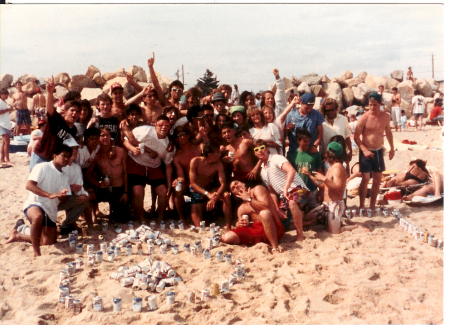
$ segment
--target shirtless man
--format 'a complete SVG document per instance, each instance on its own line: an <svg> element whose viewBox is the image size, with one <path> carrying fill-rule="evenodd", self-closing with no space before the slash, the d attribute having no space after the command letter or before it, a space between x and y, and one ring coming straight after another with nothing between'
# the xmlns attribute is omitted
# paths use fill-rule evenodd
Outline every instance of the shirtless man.
<svg viewBox="0 0 450 325"><path fill-rule="evenodd" d="M108 202L110 205L110 220L113 224L117 222L124 223L129 221L129 213L126 204L128 201L128 186L127 163L127 153L122 147L114 146L111 140L111 133L108 127L100 127L100 149L94 160L88 168L86 174L87 179L91 184L95 186L94 192L97 202ZM104 179L99 183L92 173L97 166Z"/></svg>
<svg viewBox="0 0 450 325"><path fill-rule="evenodd" d="M268 190L259 184L253 188L247 188L242 182L234 181L230 184L231 193L244 201L239 207L237 211L238 220L236 224L236 228L223 234L222 241L228 244L234 244L253 245L262 242L272 246L272 253L279 253L278 242L283 236L285 231L278 217L277 207L273 201ZM243 219L244 214L250 217L253 222L251 226L248 219Z"/></svg>
<svg viewBox="0 0 450 325"><path fill-rule="evenodd" d="M401 100L401 96L398 92L398 88L393 86L392 91L392 97L391 104L392 102L391 114L392 120L394 124L395 128L396 131L401 132L401 106L400 108Z"/></svg>
<svg viewBox="0 0 450 325"><path fill-rule="evenodd" d="M223 212L225 216L227 230L231 230L231 200L229 192L225 192L226 180L223 166L220 160L221 154L218 145L212 142L209 142L204 145L202 157L197 157L191 160L189 173L191 200L191 215L194 225L198 227L203 219L203 213L206 205L206 210L210 211L214 209L217 201L219 200L223 201ZM220 188L210 186L217 175L220 183Z"/></svg>
<svg viewBox="0 0 450 325"><path fill-rule="evenodd" d="M253 141L245 138L237 138L235 130L231 123L227 122L221 127L222 137L227 141L228 145L224 148L230 152L234 152L234 159L227 156L222 159L225 163L231 163L233 168L233 173L234 175L233 180L238 180L247 185L251 185L255 186L259 184L256 179L260 165L252 151L253 149Z"/></svg>
<svg viewBox="0 0 450 325"><path fill-rule="evenodd" d="M393 140L393 136L390 127L390 118L388 113L380 111L381 97L378 93L373 92L369 94L369 111L359 117L355 130L354 139L360 150L359 155L360 169L362 173L362 179L359 190L360 204L360 208L364 210L368 184L370 177L370 172L372 172L373 180L370 196L370 208L374 210L382 176L382 173L385 169L383 154L384 132L390 145L389 158L390 161L395 155ZM362 134L362 141L360 138Z"/></svg>
<svg viewBox="0 0 450 325"><path fill-rule="evenodd" d="M111 111L112 116L116 117L120 121L126 118L125 111L124 94L123 86L120 83L116 82L111 85L112 110ZM131 84L135 88L137 92L140 92L144 89L140 85L135 82L131 74L128 74L123 68L123 73L127 79L127 82Z"/></svg>
<svg viewBox="0 0 450 325"><path fill-rule="evenodd" d="M343 155L344 151L343 147L338 142L330 142L324 155L324 159L331 165L325 176L317 172L311 172L315 175L311 175L307 167L302 167L301 172L309 177L317 187L324 189L324 199L323 204L313 209L305 216L303 226L310 226L317 223L319 215L326 215L328 227L328 231L333 234L337 234L346 231L350 231L358 227L357 225L341 227L341 219L344 214L346 206L343 198L346 186L347 172L343 165L344 159Z"/></svg>
<svg viewBox="0 0 450 325"><path fill-rule="evenodd" d="M155 126L157 118L162 114L163 108L158 101L157 96L157 91L149 86L146 86L143 91L127 101L125 103L127 106L133 103L139 104L141 100L144 102L145 106L141 109L142 113L142 118L145 124Z"/></svg>
<svg viewBox="0 0 450 325"><path fill-rule="evenodd" d="M406 76L406 80L410 80L414 82L413 74L412 69L411 67L408 67L408 70Z"/></svg>
<svg viewBox="0 0 450 325"><path fill-rule="evenodd" d="M45 114L46 101L46 97L41 93L41 88L38 87L37 90L37 94L33 96L33 104L32 108L34 113L35 113L38 118L43 118L43 117Z"/></svg>
<svg viewBox="0 0 450 325"><path fill-rule="evenodd" d="M30 112L27 106L27 97L25 93L22 89L22 83L19 79L15 84L16 90L17 88L17 93L13 95L13 106L17 111L16 125L15 134L17 137L20 133L21 126L24 122L27 134L31 134L31 121Z"/></svg>
<svg viewBox="0 0 450 325"><path fill-rule="evenodd" d="M31 227L27 226L22 218L18 220L9 238L5 243L6 244L18 241L31 243L36 257L41 255L40 246L45 245L51 245L57 242L57 228L56 223L57 219L58 205L60 202L64 202L71 193L68 176L63 173L62 168L67 165L72 154L72 149L65 145L59 145L54 151L52 162L45 162L38 165L32 171L29 176L26 184L26 188L29 192L28 198L24 205L23 209L25 216L31 224Z"/></svg>

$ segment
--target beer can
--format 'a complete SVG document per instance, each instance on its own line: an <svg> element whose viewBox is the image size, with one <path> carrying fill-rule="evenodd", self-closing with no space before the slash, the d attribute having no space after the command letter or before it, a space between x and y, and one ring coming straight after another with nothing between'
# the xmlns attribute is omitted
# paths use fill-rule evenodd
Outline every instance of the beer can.
<svg viewBox="0 0 450 325"><path fill-rule="evenodd" d="M195 225L191 225L193 226L190 226L190 231L194 232L196 229Z"/></svg>
<svg viewBox="0 0 450 325"><path fill-rule="evenodd" d="M66 295L65 300L65 308L68 309L73 309L73 299L74 299L73 295L69 294L70 295Z"/></svg>
<svg viewBox="0 0 450 325"><path fill-rule="evenodd" d="M166 299L167 304L174 304L175 302L175 292L171 291L170 291L168 292L167 293L167 301Z"/></svg>
<svg viewBox="0 0 450 325"><path fill-rule="evenodd" d="M108 251L107 254L107 261L112 262L114 261L114 251Z"/></svg>
<svg viewBox="0 0 450 325"><path fill-rule="evenodd" d="M142 298L140 297L133 297L132 310L135 312L141 312L142 308Z"/></svg>
<svg viewBox="0 0 450 325"><path fill-rule="evenodd" d="M213 296L218 296L219 294L219 285L216 283L211 283L210 295L211 294Z"/></svg>
<svg viewBox="0 0 450 325"><path fill-rule="evenodd" d="M237 283L238 277L238 275L234 273L232 274L231 275L229 281L229 285L232 286Z"/></svg>
<svg viewBox="0 0 450 325"><path fill-rule="evenodd" d="M372 209L368 208L370 209L367 209L367 217L370 218L372 217Z"/></svg>
<svg viewBox="0 0 450 325"><path fill-rule="evenodd" d="M76 269L81 269L84 264L83 260L81 257L77 259L76 262Z"/></svg>
<svg viewBox="0 0 450 325"><path fill-rule="evenodd" d="M102 253L106 253L107 251L107 243L100 243L100 251L102 251Z"/></svg>
<svg viewBox="0 0 450 325"><path fill-rule="evenodd" d="M228 153L228 157L229 157L231 162L235 161L234 160L234 153L235 155L234 151L229 151Z"/></svg>
<svg viewBox="0 0 450 325"><path fill-rule="evenodd" d="M220 244L220 237L216 235L216 237L215 235L212 239L212 243L213 247L218 247Z"/></svg>
<svg viewBox="0 0 450 325"><path fill-rule="evenodd" d="M178 227L180 230L184 230L184 225L182 221L180 221L182 220L178 221Z"/></svg>
<svg viewBox="0 0 450 325"><path fill-rule="evenodd" d="M131 244L127 244L126 247L126 254L127 256L132 255L132 246Z"/></svg>
<svg viewBox="0 0 450 325"><path fill-rule="evenodd" d="M139 255L143 255L143 252L142 243L137 243L136 247L137 251L138 256Z"/></svg>
<svg viewBox="0 0 450 325"><path fill-rule="evenodd" d="M160 249L160 253L162 254L166 254L167 252L167 246L166 244L162 244Z"/></svg>
<svg viewBox="0 0 450 325"><path fill-rule="evenodd" d="M428 232L424 232L424 243L428 243L429 232L428 234Z"/></svg>
<svg viewBox="0 0 450 325"><path fill-rule="evenodd" d="M63 280L70 279L70 274L68 269L67 268L63 268L62 270L61 268L60 275L60 284Z"/></svg>
<svg viewBox="0 0 450 325"><path fill-rule="evenodd" d="M128 222L128 229L131 230L134 228L133 224L130 220L130 222Z"/></svg>
<svg viewBox="0 0 450 325"><path fill-rule="evenodd" d="M160 225L160 229L163 230L165 229L165 222L163 221L161 221Z"/></svg>
<svg viewBox="0 0 450 325"><path fill-rule="evenodd" d="M175 188L175 191L180 192L182 189L182 183L181 181L177 181L177 184Z"/></svg>
<svg viewBox="0 0 450 325"><path fill-rule="evenodd" d="M211 237L207 237L205 246L207 246L204 248L211 250L213 248L213 244L212 239Z"/></svg>
<svg viewBox="0 0 450 325"><path fill-rule="evenodd" d="M359 209L359 216L362 217L364 216L364 211L365 213L364 209Z"/></svg>
<svg viewBox="0 0 450 325"><path fill-rule="evenodd" d="M210 296L210 290L206 288L205 287L202 291L201 295L201 299L202 301L206 301L209 300Z"/></svg>
<svg viewBox="0 0 450 325"><path fill-rule="evenodd" d="M70 238L69 241L69 247L71 248L75 248L76 246L76 239L74 238Z"/></svg>
<svg viewBox="0 0 450 325"><path fill-rule="evenodd" d="M345 209L345 214L347 219L351 219L352 218L351 211L352 210L347 209L346 211Z"/></svg>
<svg viewBox="0 0 450 325"><path fill-rule="evenodd" d="M434 237L434 235L429 235L428 238L428 244L430 244L431 246L432 240Z"/></svg>
<svg viewBox="0 0 450 325"><path fill-rule="evenodd" d="M94 245L92 244L88 244L87 246L86 244L87 250L87 255L94 254Z"/></svg>
<svg viewBox="0 0 450 325"><path fill-rule="evenodd" d="M114 252L114 256L117 257L121 255L121 248L119 247L115 247Z"/></svg>
<svg viewBox="0 0 450 325"><path fill-rule="evenodd" d="M103 252L101 251L97 251L95 255L95 263L101 263L103 260Z"/></svg>
<svg viewBox="0 0 450 325"><path fill-rule="evenodd" d="M93 298L93 307L94 311L102 311L103 309L102 297L101 296L97 296Z"/></svg>
<svg viewBox="0 0 450 325"><path fill-rule="evenodd" d="M102 231L105 232L108 230L108 222L103 222L102 225Z"/></svg>
<svg viewBox="0 0 450 325"><path fill-rule="evenodd" d="M134 277L121 277L119 281L120 285L123 287L132 286L132 285L134 282Z"/></svg>
<svg viewBox="0 0 450 325"><path fill-rule="evenodd" d="M148 244L147 247L148 251L148 255L154 255L154 245L152 244Z"/></svg>
<svg viewBox="0 0 450 325"><path fill-rule="evenodd" d="M211 259L211 253L209 249L206 249L203 251L204 259Z"/></svg>
<svg viewBox="0 0 450 325"><path fill-rule="evenodd" d="M88 265L93 266L95 262L95 258L94 254L90 254L86 257L88 257L87 261Z"/></svg>
<svg viewBox="0 0 450 325"><path fill-rule="evenodd" d="M189 303L191 303L195 304L195 292L191 290L189 290L187 295L187 299Z"/></svg>
<svg viewBox="0 0 450 325"><path fill-rule="evenodd" d="M124 273L122 272L110 272L109 277L112 279L119 280L121 280L119 279L124 277Z"/></svg>
<svg viewBox="0 0 450 325"><path fill-rule="evenodd" d="M225 257L225 262L230 265L232 265L232 259L231 254L226 254Z"/></svg>
<svg viewBox="0 0 450 325"><path fill-rule="evenodd" d="M432 238L431 242L431 246L437 248L438 243L438 239L436 238Z"/></svg>
<svg viewBox="0 0 450 325"><path fill-rule="evenodd" d="M175 222L173 221L171 221L169 227L171 230L175 230L176 226L175 228Z"/></svg>
<svg viewBox="0 0 450 325"><path fill-rule="evenodd" d="M67 266L68 271L69 269L69 274L72 275L76 272L76 262L70 262L66 264Z"/></svg>
<svg viewBox="0 0 450 325"><path fill-rule="evenodd" d="M381 211L380 213L381 209L380 208L376 208L375 210L376 212L376 216L381 216Z"/></svg>
<svg viewBox="0 0 450 325"><path fill-rule="evenodd" d="M176 255L177 253L178 255L179 249L179 245L175 245L171 247L172 251L172 254Z"/></svg>
<svg viewBox="0 0 450 325"><path fill-rule="evenodd" d="M186 252L190 252L190 244L189 243L185 243L184 245L184 249Z"/></svg>
<svg viewBox="0 0 450 325"><path fill-rule="evenodd" d="M197 255L197 247L196 246L192 246L191 248L190 246L191 255L195 255L193 256Z"/></svg>
<svg viewBox="0 0 450 325"><path fill-rule="evenodd" d="M165 282L162 281L161 280L155 288L155 291L159 293L162 292L165 286Z"/></svg>
<svg viewBox="0 0 450 325"><path fill-rule="evenodd" d="M195 241L196 248L197 246L198 251L202 252L203 251L203 247L202 246L201 241L197 241L196 243Z"/></svg>
<svg viewBox="0 0 450 325"><path fill-rule="evenodd" d="M122 301L121 298L113 298L113 311L116 312L120 312L121 310L122 305Z"/></svg>
<svg viewBox="0 0 450 325"><path fill-rule="evenodd" d="M206 230L205 221L201 221L200 224L200 231L202 231L202 232Z"/></svg>
<svg viewBox="0 0 450 325"><path fill-rule="evenodd" d="M158 309L157 302L157 297L154 295L150 295L148 298L148 302L150 311L153 311Z"/></svg>
<svg viewBox="0 0 450 325"><path fill-rule="evenodd" d="M156 222L155 221L151 221L150 224L150 228L153 230L157 229L156 228Z"/></svg>
<svg viewBox="0 0 450 325"><path fill-rule="evenodd" d="M61 303L65 303L65 299L68 294L69 296L69 289L66 287L61 287L60 285L59 292L59 302Z"/></svg>
<svg viewBox="0 0 450 325"><path fill-rule="evenodd" d="M83 254L83 245L80 243L79 242L76 246L76 253L80 255Z"/></svg>
<svg viewBox="0 0 450 325"><path fill-rule="evenodd" d="M220 290L222 294L227 292L229 291L230 283L229 285L229 280L225 279L221 282Z"/></svg>
<svg viewBox="0 0 450 325"><path fill-rule="evenodd" d="M223 260L223 252L221 251L217 251L216 255L216 259L218 262L222 262Z"/></svg>
<svg viewBox="0 0 450 325"><path fill-rule="evenodd" d="M81 313L82 305L81 300L77 299L74 299L73 302L73 314L76 315L80 313Z"/></svg>

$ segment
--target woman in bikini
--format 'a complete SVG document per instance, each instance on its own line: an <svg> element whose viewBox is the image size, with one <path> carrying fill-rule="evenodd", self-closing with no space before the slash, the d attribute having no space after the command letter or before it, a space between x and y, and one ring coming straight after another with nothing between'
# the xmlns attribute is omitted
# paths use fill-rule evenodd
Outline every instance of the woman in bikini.
<svg viewBox="0 0 450 325"><path fill-rule="evenodd" d="M385 181L382 185L382 187L386 188L398 186L415 185L425 183L428 181L430 176L428 171L426 168L426 161L419 159L415 159L417 160L410 161L410 165L406 172L401 172L394 177Z"/></svg>

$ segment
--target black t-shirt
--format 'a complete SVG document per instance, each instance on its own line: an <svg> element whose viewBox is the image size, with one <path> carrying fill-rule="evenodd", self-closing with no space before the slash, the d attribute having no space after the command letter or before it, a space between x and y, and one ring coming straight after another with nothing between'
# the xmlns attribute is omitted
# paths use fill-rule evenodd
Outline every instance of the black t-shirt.
<svg viewBox="0 0 450 325"><path fill-rule="evenodd" d="M105 118L98 116L98 126L99 128L103 127L107 127L110 131L111 133L111 137L114 141L114 143L116 143L119 137L119 120L115 117Z"/></svg>

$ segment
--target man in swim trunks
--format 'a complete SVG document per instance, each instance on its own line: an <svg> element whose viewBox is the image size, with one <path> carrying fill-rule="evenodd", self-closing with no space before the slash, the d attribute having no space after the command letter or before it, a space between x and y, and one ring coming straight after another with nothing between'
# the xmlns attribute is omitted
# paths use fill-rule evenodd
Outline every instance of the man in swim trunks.
<svg viewBox="0 0 450 325"><path fill-rule="evenodd" d="M191 160L189 173L191 200L191 215L194 225L198 227L203 219L203 213L206 205L206 210L209 211L213 210L218 200L223 201L223 211L226 221L227 230L231 230L231 200L229 192L225 192L226 184L225 174L223 165L220 159L221 154L218 145L213 142L207 142L203 148L202 157L197 157ZM218 188L211 185L217 175L221 186Z"/></svg>
<svg viewBox="0 0 450 325"><path fill-rule="evenodd" d="M17 114L16 123L17 123L15 135L18 136L20 133L21 125L25 123L27 135L31 133L31 121L30 112L27 106L27 97L25 93L22 89L22 83L19 79L15 84L16 90L17 88L17 93L13 95L13 107L17 110Z"/></svg>
<svg viewBox="0 0 450 325"><path fill-rule="evenodd" d="M18 220L6 244L18 241L31 243L33 248L35 257L41 255L40 245L51 245L57 242L57 228L56 224L58 208L58 204L67 200L67 195L71 195L71 189L69 183L69 178L61 169L68 165L72 153L72 149L65 145L60 145L54 151L52 162L45 162L38 165L32 171L29 176L26 184L26 188L29 192L29 196L23 207L24 214L31 224L31 227L25 225L23 219Z"/></svg>
<svg viewBox="0 0 450 325"><path fill-rule="evenodd" d="M390 161L393 158L395 153L393 141L393 137L390 126L390 117L388 113L380 111L381 97L378 93L373 92L369 94L369 111L359 117L355 131L354 139L359 148L359 154L360 170L362 174L362 179L359 190L360 204L360 208L364 210L368 184L370 177L370 172L372 172L373 178L373 182L370 195L370 208L375 209L376 200L378 195L382 176L382 173L385 169L383 154L384 132L390 145L389 157Z"/></svg>
<svg viewBox="0 0 450 325"><path fill-rule="evenodd" d="M324 189L324 200L323 204L310 211L304 218L304 226L310 226L316 224L320 216L325 216L328 227L328 231L333 234L337 234L349 230L353 230L359 226L347 226L341 227L341 219L344 214L346 207L343 198L346 186L347 173L343 165L344 158L343 154L344 150L342 146L336 142L331 142L327 147L324 158L330 165L326 175L316 172L312 176L307 167L302 167L302 173L308 176L314 183L317 186Z"/></svg>
<svg viewBox="0 0 450 325"><path fill-rule="evenodd" d="M278 210L267 189L260 185L253 188L247 188L242 182L234 181L230 185L231 193L243 201L237 210L238 220L236 224L236 229L229 231L222 235L222 241L228 244L234 244L253 245L262 242L272 246L272 252L279 252L278 246L278 242L283 236L285 231L278 217ZM245 219L243 218L244 214L250 217ZM251 225L249 222L249 218L254 222Z"/></svg>

